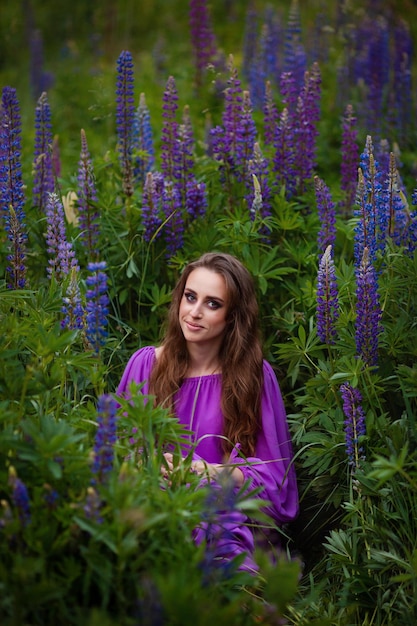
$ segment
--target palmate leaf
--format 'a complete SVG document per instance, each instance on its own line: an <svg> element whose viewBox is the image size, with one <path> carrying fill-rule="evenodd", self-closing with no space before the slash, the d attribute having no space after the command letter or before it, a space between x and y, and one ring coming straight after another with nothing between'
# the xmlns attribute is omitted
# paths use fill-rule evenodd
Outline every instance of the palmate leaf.
<svg viewBox="0 0 417 626"><path fill-rule="evenodd" d="M267 292L269 282L275 280L282 280L282 277L295 272L294 268L287 266L281 267L285 260L281 255L278 247L274 247L267 252L259 247L251 248L245 259L248 269L257 281L261 292L263 295Z"/></svg>

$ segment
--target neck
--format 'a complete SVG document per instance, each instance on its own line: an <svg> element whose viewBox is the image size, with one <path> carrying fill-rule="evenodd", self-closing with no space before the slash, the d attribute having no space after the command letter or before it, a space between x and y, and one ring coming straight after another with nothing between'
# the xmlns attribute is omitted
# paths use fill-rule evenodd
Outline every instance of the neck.
<svg viewBox="0 0 417 626"><path fill-rule="evenodd" d="M218 351L212 352L214 351L201 350L199 347L197 350L195 345L189 351L190 360L187 375L191 377L210 375L221 371L221 364L220 366Z"/></svg>

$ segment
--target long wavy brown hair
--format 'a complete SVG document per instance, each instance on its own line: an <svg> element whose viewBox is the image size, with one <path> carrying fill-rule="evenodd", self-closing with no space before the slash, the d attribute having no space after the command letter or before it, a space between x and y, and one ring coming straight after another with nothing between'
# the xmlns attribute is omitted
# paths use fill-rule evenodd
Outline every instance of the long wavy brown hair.
<svg viewBox="0 0 417 626"><path fill-rule="evenodd" d="M229 454L235 444L240 442L242 453L253 457L260 425L261 398L263 385L263 358L258 321L259 312L253 278L243 264L232 255L213 252L205 254L187 265L173 291L171 303L168 313L166 331L162 344L163 348L150 377L150 393L155 396L156 404L169 407L174 411L173 399L175 394L181 386L189 366L189 355L179 321L179 309L188 277L197 268L206 268L223 276L225 281L228 298L228 307L226 321L226 329L219 355L222 374L222 386L221 405L224 421L222 450L225 455Z"/></svg>

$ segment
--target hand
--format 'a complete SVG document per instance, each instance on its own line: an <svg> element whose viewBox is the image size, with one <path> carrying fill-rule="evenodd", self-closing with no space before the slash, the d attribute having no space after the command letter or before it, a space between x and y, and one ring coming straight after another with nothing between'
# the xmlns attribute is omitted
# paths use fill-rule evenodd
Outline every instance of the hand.
<svg viewBox="0 0 417 626"><path fill-rule="evenodd" d="M210 463L208 463L203 460L197 460L192 462L191 467L191 473L207 478L209 480L218 480L222 474L232 479L239 488L244 484L244 477L243 473L239 467L230 467L226 465Z"/></svg>
<svg viewBox="0 0 417 626"><path fill-rule="evenodd" d="M163 478L169 480L170 476L174 469L173 457L172 453L167 453L163 454L165 461L165 462L161 467L160 471Z"/></svg>

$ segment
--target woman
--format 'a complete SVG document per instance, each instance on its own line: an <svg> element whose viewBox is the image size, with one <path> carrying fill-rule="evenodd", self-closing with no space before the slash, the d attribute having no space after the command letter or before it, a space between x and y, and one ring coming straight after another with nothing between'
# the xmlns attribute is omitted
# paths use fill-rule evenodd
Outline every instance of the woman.
<svg viewBox="0 0 417 626"><path fill-rule="evenodd" d="M173 292L165 337L159 347L147 346L137 351L129 360L118 389L118 395L125 395L131 382L144 383L141 393L154 395L156 404L170 408L186 428L193 433L191 444L194 448L192 471L221 485L223 476L231 477L236 490L248 483L251 489L260 489L258 496L268 503L262 508L278 526L294 519L298 512L298 494L290 438L283 401L275 375L270 364L263 359L258 327L258 306L252 277L243 265L233 256L221 253L206 253L185 268ZM244 569L257 569L253 560L254 540L252 530L244 523L249 521L241 513L241 519L225 522L224 542L217 541L218 552L228 559L245 552ZM167 452L165 472L173 470L173 456ZM196 534L196 540L208 539L206 530L203 526Z"/></svg>

